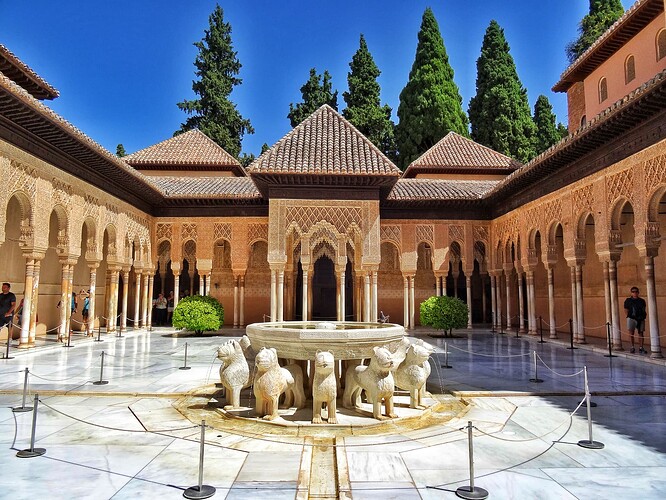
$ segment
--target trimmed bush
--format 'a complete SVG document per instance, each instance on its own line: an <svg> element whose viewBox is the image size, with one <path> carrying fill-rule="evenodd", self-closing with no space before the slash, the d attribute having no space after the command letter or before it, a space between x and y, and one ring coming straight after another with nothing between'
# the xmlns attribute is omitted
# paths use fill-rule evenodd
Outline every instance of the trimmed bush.
<svg viewBox="0 0 666 500"><path fill-rule="evenodd" d="M439 330L444 330L444 335L451 334L452 329L457 328L463 328L467 326L468 316L468 306L463 302L457 298L445 296L432 296L420 304L420 319L421 325L430 326Z"/></svg>
<svg viewBox="0 0 666 500"><path fill-rule="evenodd" d="M222 327L224 320L224 311L222 305L215 299L209 296L204 296L194 295L180 300L173 312L172 323L175 328L180 328L195 332L196 335L202 335L204 331L216 331Z"/></svg>

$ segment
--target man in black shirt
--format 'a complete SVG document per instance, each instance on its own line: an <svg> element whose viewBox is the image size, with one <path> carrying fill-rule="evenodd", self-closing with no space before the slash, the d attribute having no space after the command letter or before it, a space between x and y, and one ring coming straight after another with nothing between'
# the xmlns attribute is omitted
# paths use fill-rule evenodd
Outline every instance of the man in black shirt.
<svg viewBox="0 0 666 500"><path fill-rule="evenodd" d="M644 348L644 334L646 314L646 304L645 300L639 297L639 289L636 287L631 287L631 296L626 299L624 303L624 308L627 320L627 328L631 341L631 353L635 353L634 338L635 332L638 331L639 339L639 352L644 355L646 352Z"/></svg>
<svg viewBox="0 0 666 500"><path fill-rule="evenodd" d="M10 284L6 282L2 284L2 292L0 295L0 328L6 325L11 326L13 316L16 305L16 297L10 290Z"/></svg>

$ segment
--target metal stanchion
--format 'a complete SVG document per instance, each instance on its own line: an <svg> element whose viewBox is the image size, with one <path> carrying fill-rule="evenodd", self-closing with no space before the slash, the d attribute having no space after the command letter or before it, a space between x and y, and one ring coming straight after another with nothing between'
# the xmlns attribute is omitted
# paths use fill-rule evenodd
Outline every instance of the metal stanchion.
<svg viewBox="0 0 666 500"><path fill-rule="evenodd" d="M108 381L104 380L103 380L104 360L105 353L106 352L102 351L101 356L100 378L98 381L93 382L94 385L104 385L109 383Z"/></svg>
<svg viewBox="0 0 666 500"><path fill-rule="evenodd" d="M30 448L17 452L16 456L20 458L31 458L43 455L47 452L44 448L34 448L35 440L36 426L38 403L38 395L36 394L34 398L33 416L32 423L32 428L30 444Z"/></svg>
<svg viewBox="0 0 666 500"><path fill-rule="evenodd" d="M449 354L448 350L448 346L447 342L444 342L444 354L445 356L443 365L441 365L442 368L446 368L449 369L453 367L449 365L448 360L448 354Z"/></svg>
<svg viewBox="0 0 666 500"><path fill-rule="evenodd" d="M533 351L534 367L534 378L529 379L530 382L538 383L542 383L543 381L542 379L538 378L538 372L537 355L536 351Z"/></svg>
<svg viewBox="0 0 666 500"><path fill-rule="evenodd" d="M573 319L569 319L570 339L570 347L566 348L572 350L579 349L576 347L574 347L573 342Z"/></svg>
<svg viewBox="0 0 666 500"><path fill-rule="evenodd" d="M610 357L608 358L617 357L617 356L612 353L612 349L611 328L611 324L612 323L608 322L606 324L607 328L607 332L608 350L608 354L603 356L606 357Z"/></svg>
<svg viewBox="0 0 666 500"><path fill-rule="evenodd" d="M178 369L183 370L188 370L192 367L188 367L187 364L187 356L188 348L188 344L186 341L185 346L184 365ZM206 497L201 497L204 498Z"/></svg>
<svg viewBox="0 0 666 500"><path fill-rule="evenodd" d="M589 440L582 440L578 442L579 446L590 449L600 449L604 448L604 444L600 442L593 440L591 410L589 386L588 383L587 368L585 365L584 370L585 392L587 411L588 426L589 436Z"/></svg>
<svg viewBox="0 0 666 500"><path fill-rule="evenodd" d="M29 371L27 367L25 369L24 383L22 400L22 404L20 407L12 408L12 412L25 412L32 411L32 408L26 406L27 387L28 383L28 377Z"/></svg>
<svg viewBox="0 0 666 500"><path fill-rule="evenodd" d="M184 497L190 499L203 499L208 498L214 495L216 491L215 487L203 484L204 447L205 445L205 420L202 420L201 425L200 457L199 462L199 480L198 485L186 489L183 494Z"/></svg>
<svg viewBox="0 0 666 500"><path fill-rule="evenodd" d="M479 499L486 499L489 494L487 490L474 486L474 471L473 448L473 429L472 422L468 421L467 427L468 431L469 457L470 485L468 486L459 487L455 492L457 496L461 498L474 500Z"/></svg>
<svg viewBox="0 0 666 500"><path fill-rule="evenodd" d="M543 321L542 316L539 316L539 323L540 337L540 341L539 339L538 343L546 343L543 338Z"/></svg>
<svg viewBox="0 0 666 500"><path fill-rule="evenodd" d="M96 342L100 342L104 340L102 339L101 338L101 324L98 328L98 334L97 339L93 340Z"/></svg>
<svg viewBox="0 0 666 500"><path fill-rule="evenodd" d="M72 331L70 327L68 335L67 343L62 346L66 348L74 347L75 346L71 345L71 341Z"/></svg>
<svg viewBox="0 0 666 500"><path fill-rule="evenodd" d="M9 355L10 351L10 347L13 334L13 321L8 324L7 329L7 338L6 353L5 353L3 358L1 359L14 359L14 357L10 357Z"/></svg>
<svg viewBox="0 0 666 500"><path fill-rule="evenodd" d="M500 334L505 334L504 330L503 329L503 325L501 316L500 314L499 320Z"/></svg>
<svg viewBox="0 0 666 500"><path fill-rule="evenodd" d="M519 326L516 327L516 337L514 338L520 338L519 332L520 328L520 321L521 321L519 318Z"/></svg>

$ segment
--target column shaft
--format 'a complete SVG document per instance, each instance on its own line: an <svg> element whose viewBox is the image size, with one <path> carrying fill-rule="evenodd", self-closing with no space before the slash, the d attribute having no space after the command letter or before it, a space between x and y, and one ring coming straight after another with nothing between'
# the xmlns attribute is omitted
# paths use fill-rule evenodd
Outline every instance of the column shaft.
<svg viewBox="0 0 666 500"><path fill-rule="evenodd" d="M517 275L518 285L519 319L519 332L522 333L525 331L524 325L525 323L524 298L523 283L523 273L520 271Z"/></svg>
<svg viewBox="0 0 666 500"><path fill-rule="evenodd" d="M123 294L122 305L121 322L120 326L121 332L126 331L127 327L128 307L129 280L129 271L123 271Z"/></svg>
<svg viewBox="0 0 666 500"><path fill-rule="evenodd" d="M647 308L650 330L650 349L652 358L662 358L659 334L658 311L657 306L654 273L654 258L651 256L646 256L645 261L646 283L648 303Z"/></svg>
<svg viewBox="0 0 666 500"><path fill-rule="evenodd" d="M617 292L617 264L615 260L609 260L609 278L611 318L612 327L611 329L612 333L613 347L614 350L623 350L621 336L623 326L620 322L618 297Z"/></svg>
<svg viewBox="0 0 666 500"><path fill-rule="evenodd" d="M472 298L471 279L471 275L466 272L466 283L467 295L468 317L468 321L467 328L470 329L472 328Z"/></svg>
<svg viewBox="0 0 666 500"><path fill-rule="evenodd" d="M27 317L30 324L29 337L29 345L34 345L36 333L37 315L39 295L40 266L41 262L40 259L35 259L35 262L33 272L33 282L31 300L31 308L27 311L23 311L30 313ZM26 314L23 314L22 318L26 318Z"/></svg>
<svg viewBox="0 0 666 500"><path fill-rule="evenodd" d="M277 321L282 322L284 321L284 270L280 269L277 273L278 274L277 279Z"/></svg>
<svg viewBox="0 0 666 500"><path fill-rule="evenodd" d="M29 348L30 319L30 313L32 305L32 293L33 289L32 285L33 281L34 263L35 262L33 258L26 258L26 264L24 288L24 299L23 310L24 312L21 326L21 330L19 342L19 348Z"/></svg>
<svg viewBox="0 0 666 500"><path fill-rule="evenodd" d="M549 315L549 334L550 338L557 338L556 325L555 310L554 287L554 272L552 267L547 267L548 291Z"/></svg>
<svg viewBox="0 0 666 500"><path fill-rule="evenodd" d="M582 270L582 265L576 265L575 269L576 281L576 290L577 310L578 332L578 342L582 344L586 343L585 339L584 322L583 295Z"/></svg>

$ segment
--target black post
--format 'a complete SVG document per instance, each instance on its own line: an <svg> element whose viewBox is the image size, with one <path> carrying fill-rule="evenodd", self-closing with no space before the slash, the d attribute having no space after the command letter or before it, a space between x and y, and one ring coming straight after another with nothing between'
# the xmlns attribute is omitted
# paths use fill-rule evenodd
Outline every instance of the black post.
<svg viewBox="0 0 666 500"><path fill-rule="evenodd" d="M12 320L7 327L8 333L7 337L7 341L6 352L3 359L13 359L15 358L9 356L10 350L10 345L13 335L13 320Z"/></svg>
<svg viewBox="0 0 666 500"><path fill-rule="evenodd" d="M610 357L608 358L617 357L612 352L611 328L611 323L607 322L606 324L607 328L608 353L609 352L606 356L605 354L604 357Z"/></svg>
<svg viewBox="0 0 666 500"><path fill-rule="evenodd" d="M573 319L569 319L570 339L570 347L566 348L572 350L577 349L577 347L574 347L573 342Z"/></svg>
<svg viewBox="0 0 666 500"><path fill-rule="evenodd" d="M98 335L97 339L94 340L97 342L98 342L102 341L101 336L101 323L100 326L98 328Z"/></svg>
<svg viewBox="0 0 666 500"><path fill-rule="evenodd" d="M542 316L539 316L539 325L540 335L540 339L539 343L544 343L547 342L543 340L543 321Z"/></svg>

